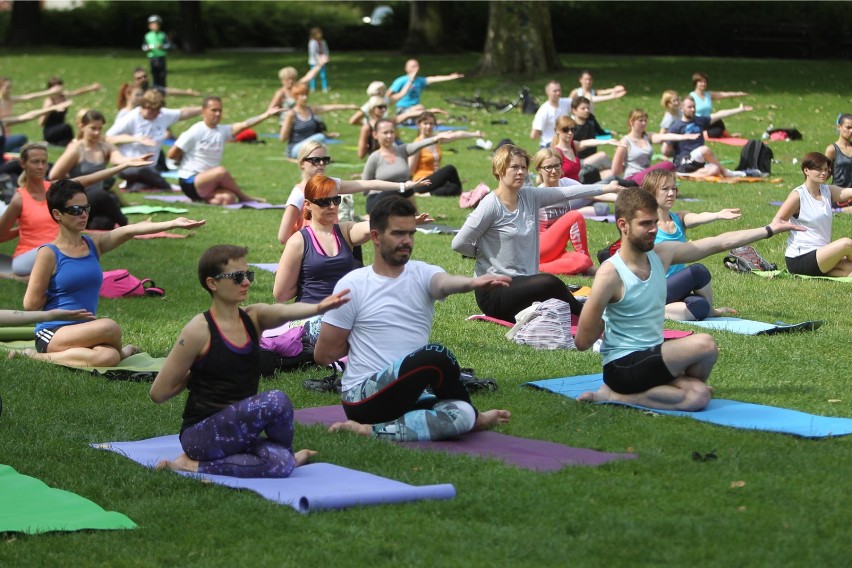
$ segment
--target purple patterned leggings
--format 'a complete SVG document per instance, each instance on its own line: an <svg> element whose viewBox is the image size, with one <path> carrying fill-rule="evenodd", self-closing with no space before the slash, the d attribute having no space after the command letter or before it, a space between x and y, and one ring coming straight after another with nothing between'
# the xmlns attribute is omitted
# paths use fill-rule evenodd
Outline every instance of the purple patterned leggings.
<svg viewBox="0 0 852 568"><path fill-rule="evenodd" d="M272 390L247 398L228 407L183 431L180 436L182 446L188 457L199 462L198 472L244 478L287 478L296 466L292 448L294 411L289 397L280 390ZM261 439L260 434L265 431L267 436Z"/></svg>

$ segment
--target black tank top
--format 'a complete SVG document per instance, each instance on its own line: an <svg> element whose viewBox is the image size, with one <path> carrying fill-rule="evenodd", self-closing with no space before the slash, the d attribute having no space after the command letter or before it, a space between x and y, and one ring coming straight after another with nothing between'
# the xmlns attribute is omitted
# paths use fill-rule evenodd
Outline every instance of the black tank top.
<svg viewBox="0 0 852 568"><path fill-rule="evenodd" d="M183 415L182 431L233 404L257 394L260 375L260 354L258 333L251 319L242 309L238 312L251 340L243 348L232 344L221 335L218 328L209 311L203 313L207 321L210 333L210 346L206 355L192 365L188 385L189 395L187 399Z"/></svg>

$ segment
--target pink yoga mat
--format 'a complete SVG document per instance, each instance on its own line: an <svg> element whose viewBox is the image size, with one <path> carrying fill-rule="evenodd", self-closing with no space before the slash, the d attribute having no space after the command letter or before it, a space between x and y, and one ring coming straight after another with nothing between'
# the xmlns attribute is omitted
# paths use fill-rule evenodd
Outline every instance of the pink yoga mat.
<svg viewBox="0 0 852 568"><path fill-rule="evenodd" d="M458 439L442 441L400 443L405 447L431 451L441 451L453 454L465 454L497 459L509 465L537 471L554 471L570 465L597 466L617 459L634 459L639 457L635 454L601 452L589 449L575 448L552 442L517 437L489 431L467 433ZM307 425L327 425L346 420L342 405L297 409L294 416L297 422Z"/></svg>
<svg viewBox="0 0 852 568"><path fill-rule="evenodd" d="M483 321L497 324L509 328L514 327L514 323L502 320L481 314L477 314L468 317L467 321ZM689 331L673 330L663 329L663 339L665 340L676 339L689 336L693 333ZM578 316L572 314L572 321L571 332L575 337L577 332Z"/></svg>

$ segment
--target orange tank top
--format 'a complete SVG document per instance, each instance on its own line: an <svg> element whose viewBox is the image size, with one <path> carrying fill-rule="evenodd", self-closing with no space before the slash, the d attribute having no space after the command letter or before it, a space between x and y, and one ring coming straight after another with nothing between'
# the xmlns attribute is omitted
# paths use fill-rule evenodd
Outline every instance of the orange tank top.
<svg viewBox="0 0 852 568"><path fill-rule="evenodd" d="M22 210L18 220L19 234L17 246L13 254L15 257L56 239L59 231L59 226L50 215L46 202L34 199L24 186L16 190L22 200ZM50 182L44 180L45 193L50 186Z"/></svg>
<svg viewBox="0 0 852 568"><path fill-rule="evenodd" d="M419 150L419 160L417 168L411 179L416 181L429 176L433 174L440 166L441 159L442 155L439 144L435 144ZM414 142L421 140L421 137L418 136Z"/></svg>

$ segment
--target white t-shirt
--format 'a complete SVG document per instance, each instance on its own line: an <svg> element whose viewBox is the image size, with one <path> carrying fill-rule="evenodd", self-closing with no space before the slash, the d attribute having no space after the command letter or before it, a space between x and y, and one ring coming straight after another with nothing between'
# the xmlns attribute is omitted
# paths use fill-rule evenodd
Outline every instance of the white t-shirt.
<svg viewBox="0 0 852 568"><path fill-rule="evenodd" d="M806 228L806 231L789 231L788 236L785 257L794 258L820 248L830 243L833 218L831 192L828 185L820 185L820 200L815 199L803 184L794 190L799 193L800 203L800 208L798 216L793 216L789 220L792 224Z"/></svg>
<svg viewBox="0 0 852 568"><path fill-rule="evenodd" d="M136 157L154 152L155 157L159 154L162 144L168 136L168 128L180 119L181 111L177 109L162 108L157 116L152 120L148 120L141 116L141 107L137 107L118 118L113 126L107 131L106 136L114 136L124 134L151 138L156 142L156 146L147 146L140 143L122 144L118 146L122 154L129 157Z"/></svg>
<svg viewBox="0 0 852 568"><path fill-rule="evenodd" d="M175 144L184 154L179 167L178 174L181 179L187 179L199 173L220 166L224 150L225 143L232 138L233 125L219 125L215 128L210 128L203 121L195 124L179 136Z"/></svg>
<svg viewBox="0 0 852 568"><path fill-rule="evenodd" d="M561 116L570 115L572 98L559 98L558 107L553 107L548 100L540 106L533 119L532 128L541 132L540 144L543 146L549 145L552 141L554 137L556 120Z"/></svg>
<svg viewBox="0 0 852 568"><path fill-rule="evenodd" d="M435 275L444 272L443 268L410 259L399 278L390 278L376 274L371 265L352 271L339 280L334 289L334 293L350 288L350 302L325 314L322 321L339 328L350 331L348 363L342 378L342 390L346 391L360 384L372 375L384 369L394 362L428 344L434 313L434 299L429 292L429 284Z"/></svg>

